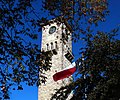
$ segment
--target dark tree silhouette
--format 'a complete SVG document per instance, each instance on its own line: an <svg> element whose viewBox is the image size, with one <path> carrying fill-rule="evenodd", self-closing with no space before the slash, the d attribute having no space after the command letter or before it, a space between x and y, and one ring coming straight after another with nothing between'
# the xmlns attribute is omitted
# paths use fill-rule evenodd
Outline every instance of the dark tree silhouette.
<svg viewBox="0 0 120 100"><path fill-rule="evenodd" d="M105 21L105 17L109 12L107 9L108 4L106 0L43 0L43 10L48 12L52 18L61 17L69 23L72 29L73 39L75 42L81 38L85 40L87 44L86 48L83 50L85 58L84 65L84 70L82 66L78 66L79 74L86 75L86 79L83 78L83 76L75 82L70 83L67 87L61 87L52 98L56 98L62 100L64 100L73 89L75 94L72 98L73 99L79 100L83 98L85 93L84 89L87 88L86 92L88 99L92 100L98 98L102 99L111 98L117 99L119 96L119 85L120 87L119 80L119 50L120 44L119 40L114 40L111 34L104 34L104 32L100 32L94 37L92 37L92 32L90 27L95 24L96 25L101 21ZM25 82L28 85L39 85L45 82L46 78L43 73L45 71L50 70L51 65L50 61L52 55L48 52L41 52L39 44L35 44L34 40L38 39L38 34L41 30L41 24L47 22L47 18L42 17L38 14L36 9L34 9L33 4L36 0L1 0L0 3L0 62L0 88L1 86L0 95L1 99L9 99L9 93L10 89L17 89L22 90L23 88L21 82ZM114 33L117 30L113 30ZM81 57L80 60L81 62Z"/></svg>
<svg viewBox="0 0 120 100"><path fill-rule="evenodd" d="M60 16L64 18L68 23L69 21L70 26L72 27L72 31L73 39L75 42L81 38L81 34L85 34L86 33L86 29L90 30L89 29L90 27L95 24L97 26L99 22L104 22L105 20L105 16L109 14L109 12L107 8L108 8L108 4L106 0L43 0L43 8L49 12L52 17L53 15L56 19L56 17L60 17Z"/></svg>
<svg viewBox="0 0 120 100"><path fill-rule="evenodd" d="M87 35L86 38L87 45L86 48L85 47L83 51L84 57L84 62L81 57L77 62L82 64L77 66L78 70L78 74L80 74L82 75L77 81L73 82L68 85L64 87L62 87L55 93L51 99L51 100L56 98L60 100L65 100L69 95L72 91L74 91L73 98L72 96L71 100L80 100L84 99L89 100L119 100L120 98L120 75L120 40L118 40L114 38L115 34L115 30L116 32L118 29L114 29L112 32L108 33L106 33L98 31L96 35L94 36Z"/></svg>
<svg viewBox="0 0 120 100"><path fill-rule="evenodd" d="M110 33L106 33L98 31L95 36L92 36L93 31L91 29L91 25L92 27L95 23L96 27L100 21L105 21L105 16L110 12L107 10L108 2L105 0L54 0L48 1L50 0L44 0L44 5L43 7L47 10L48 10L51 15L56 17L61 16L67 21L68 21L72 29L73 40L75 41L80 39L80 38L86 42L86 46L85 48L81 48L81 50L84 54L85 59L84 63L81 58L77 61L83 63L79 66L78 64L78 74L79 74L83 75L75 82L73 82L68 85L64 87L62 87L57 91L56 92L50 100L54 99L65 100L71 92L72 91L74 91L73 98L72 96L71 100L80 100L84 99L93 100L118 100L120 97L119 89L120 87L120 81L119 83L120 75L120 51L119 53L120 45L120 41L114 38L115 35L118 30L119 29L113 29Z"/></svg>
<svg viewBox="0 0 120 100"><path fill-rule="evenodd" d="M21 82L23 82L30 86L33 85L40 85L40 84L45 82L46 78L43 74L42 74L44 70L46 71L50 69L51 65L50 61L51 59L51 54L48 52L41 52L40 49L40 43L38 44L33 41L37 39L38 39L39 31L41 30L40 21L44 22L44 18L39 19L32 4L35 0L24 0L26 1L20 0L0 0L0 100L3 99L9 99L9 93L11 89L14 89L23 90Z"/></svg>

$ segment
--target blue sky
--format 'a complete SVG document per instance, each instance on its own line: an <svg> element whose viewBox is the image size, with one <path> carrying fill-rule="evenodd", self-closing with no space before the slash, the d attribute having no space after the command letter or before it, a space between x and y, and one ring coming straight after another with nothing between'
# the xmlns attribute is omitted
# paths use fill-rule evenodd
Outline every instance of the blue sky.
<svg viewBox="0 0 120 100"><path fill-rule="evenodd" d="M100 23L98 27L96 27L96 30L100 30L103 31L108 32L113 28L117 27L119 25L120 27L120 10L119 12L120 8L120 0L111 0L109 4L110 16L109 14L106 18L106 22L104 22ZM24 88L25 89L20 91L15 90L11 92L10 97L11 95L11 99L9 100L38 100L38 92L37 87L33 86L35 87L30 87L23 84ZM78 47L80 47L80 45L84 45L79 42L77 43L73 43L73 52L75 56L75 58L76 60L79 56L78 57L79 53L79 48L75 48ZM119 37L117 38L120 38L120 34L119 32ZM37 0L40 1L42 0Z"/></svg>

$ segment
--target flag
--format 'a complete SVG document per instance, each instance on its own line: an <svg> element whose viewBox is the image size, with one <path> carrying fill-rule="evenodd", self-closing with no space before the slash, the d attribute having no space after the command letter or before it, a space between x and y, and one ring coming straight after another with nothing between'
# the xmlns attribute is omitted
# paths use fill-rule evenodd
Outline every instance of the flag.
<svg viewBox="0 0 120 100"><path fill-rule="evenodd" d="M76 65L74 61L72 64L65 69L61 71L54 74L53 77L54 81L57 81L68 77L73 74L76 70Z"/></svg>

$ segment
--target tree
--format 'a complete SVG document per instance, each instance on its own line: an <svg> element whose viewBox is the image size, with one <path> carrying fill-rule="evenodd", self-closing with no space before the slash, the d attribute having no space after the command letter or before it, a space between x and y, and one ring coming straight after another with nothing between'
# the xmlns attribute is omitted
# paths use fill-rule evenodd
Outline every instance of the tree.
<svg viewBox="0 0 120 100"><path fill-rule="evenodd" d="M75 41L80 39L80 38L86 41L86 46L85 48L81 48L81 50L84 54L85 61L82 61L82 57L78 60L78 64L80 62L83 64L77 66L78 68L78 74L79 74L83 75L75 82L73 82L68 85L64 87L62 87L57 91L56 92L51 99L56 99L63 100L67 99L68 95L73 91L74 93L73 98L72 96L71 100L81 100L83 99L94 100L98 99L103 100L118 100L120 97L119 89L120 87L119 77L120 71L120 67L119 69L120 63L120 54L119 49L120 41L114 38L114 36L118 30L119 29L115 29L111 31L113 32L107 33L98 31L96 35L92 37L93 33L92 35L91 25L92 27L94 23L97 27L97 24L101 21L105 21L105 17L109 12L107 9L108 4L107 1L103 0L54 0L50 1L48 0L44 0L44 8L50 12L50 14L56 17L61 16L65 18L69 23L71 25L72 29L73 40Z"/></svg>
<svg viewBox="0 0 120 100"><path fill-rule="evenodd" d="M92 25L96 25L97 26L99 22L104 22L105 20L105 16L109 14L108 7L108 2L105 0L43 0L43 8L49 12L51 16L55 17L54 18L62 16L60 17L62 17L69 23L72 29L72 36L74 37L72 37L75 42L80 39L82 35L80 34L85 34L86 32L86 30L91 30L89 29Z"/></svg>
<svg viewBox="0 0 120 100"><path fill-rule="evenodd" d="M40 15L34 7L33 5L34 5L35 0L27 0L23 1L19 0L1 0L0 3L0 10L1 14L0 21L0 53L0 78L1 92L0 90L1 95L4 99L8 99L9 97L9 90L12 89L16 89L17 85L18 89L22 89L22 85L21 82L25 82L28 85L40 85L40 84L45 82L46 78L42 73L50 69L51 65L50 61L51 55L49 52L42 52L40 51L40 47L38 44L34 43L34 40L36 40L38 36L38 32L40 32L41 28L40 22L41 23L46 23L48 18L43 17L39 17ZM81 33L89 36L91 32L90 28L93 24L97 25L99 21L104 21L105 17L109 12L107 8L108 3L104 0L51 0L43 0L43 9L48 11L52 18L61 17L68 21L72 28L73 39L74 41L78 40L82 37ZM66 99L68 93L75 87L80 83L78 82L84 83L84 81L82 77L81 79L80 79L74 83L72 83L68 86L64 87L61 88L58 92L62 90L67 88L65 95ZM79 97L77 94L82 94L81 92L77 92L80 88L76 88L76 94ZM85 51L85 58L89 57ZM86 61L91 62L87 60L84 61L87 65ZM68 87L72 85L72 89ZM73 96L74 99L77 96ZM64 97L64 96L63 96L61 95L63 99ZM28 39L26 42L26 38ZM86 39L89 40L89 38ZM85 49L88 50L90 49Z"/></svg>
<svg viewBox="0 0 120 100"><path fill-rule="evenodd" d="M86 49L85 47L83 51L85 60L83 62L81 57L78 61L79 62L83 63L79 66L77 66L78 68L78 73L82 75L77 81L73 82L68 85L64 87L62 87L53 95L52 99L57 98L61 100L68 98L66 97L72 92L70 91L74 91L74 94L71 100L82 100L83 98L89 100L118 100L120 97L120 91L119 93L120 84L119 79L120 81L120 50L119 52L120 46L120 40L118 40L114 38L115 34L115 30L116 31L119 29L114 29L113 32L109 33L106 33L98 31L96 35L94 36L87 36L86 40L87 44Z"/></svg>
<svg viewBox="0 0 120 100"><path fill-rule="evenodd" d="M0 99L9 99L9 93L11 89L15 89L22 90L23 88L21 83L23 82L30 86L35 85L40 85L40 84L45 82L46 78L43 74L42 74L44 70L46 71L50 69L51 65L50 61L51 59L51 54L48 52L41 52L40 47L40 45L34 42L37 38L38 40L38 32L40 32L41 28L40 24L39 24L41 19L37 16L34 8L33 5L34 0L20 1L22 0L1 0L0 3L0 13L1 11L0 18Z"/></svg>

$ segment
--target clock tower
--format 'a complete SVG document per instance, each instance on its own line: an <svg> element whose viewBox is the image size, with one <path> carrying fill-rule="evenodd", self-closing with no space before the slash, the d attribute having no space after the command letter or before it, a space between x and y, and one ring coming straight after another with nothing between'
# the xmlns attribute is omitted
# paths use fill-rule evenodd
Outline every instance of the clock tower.
<svg viewBox="0 0 120 100"><path fill-rule="evenodd" d="M56 19L49 21L42 26L42 40L41 49L45 51L45 52L50 51L52 54L52 66L50 70L45 72L45 76L47 77L47 81L46 83L41 85L38 90L38 100L50 100L50 99L55 92L55 89L59 89L62 86L69 83L71 78L67 78L62 80L60 80L56 82L53 80L53 76L55 73L60 71L70 65L72 60L73 60L72 49L71 31L71 28L69 24L62 18L56 18Z"/></svg>

